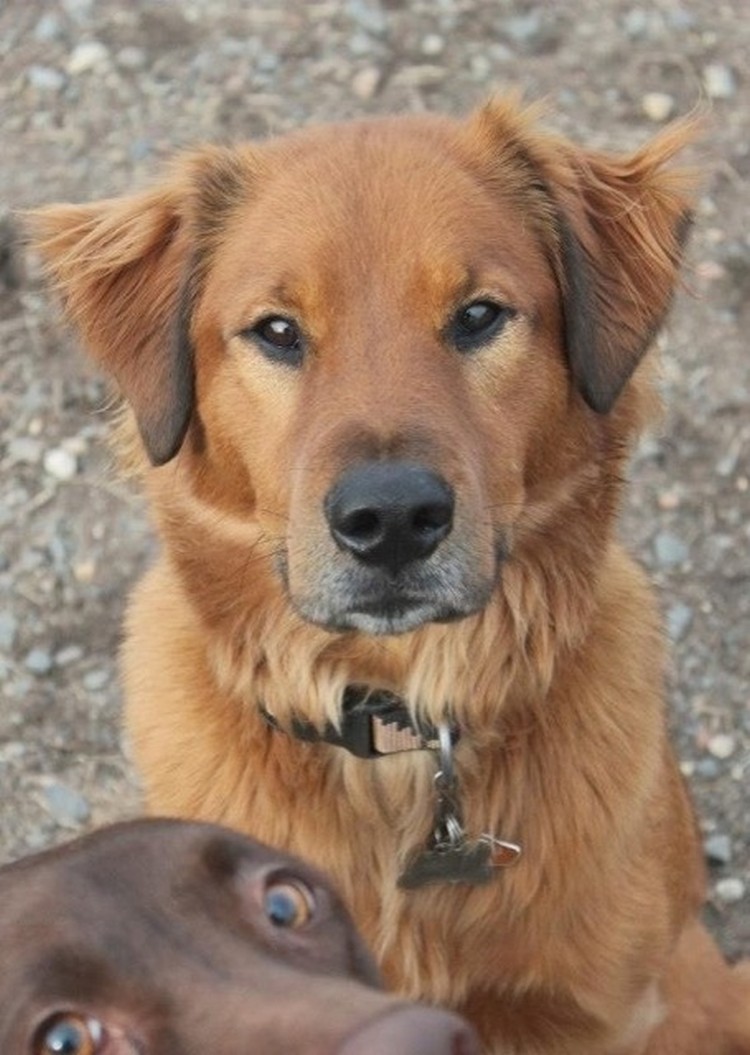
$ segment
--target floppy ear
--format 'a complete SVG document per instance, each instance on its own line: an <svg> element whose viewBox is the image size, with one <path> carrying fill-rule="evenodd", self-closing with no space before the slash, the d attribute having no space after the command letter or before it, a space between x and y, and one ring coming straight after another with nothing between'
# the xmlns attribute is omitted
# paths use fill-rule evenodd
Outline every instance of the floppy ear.
<svg viewBox="0 0 750 1055"><path fill-rule="evenodd" d="M663 167L692 136L689 122L675 125L631 157L614 157L571 150L568 164L573 180L549 187L559 204L559 275L563 296L566 350L573 380L590 407L599 413L608 413L660 327L671 300L691 217L687 186L691 178L684 172Z"/></svg>
<svg viewBox="0 0 750 1055"><path fill-rule="evenodd" d="M668 167L673 156L695 137L695 120L678 121L632 156L613 156L581 149L568 141L539 130L540 106L522 107L517 95L493 100L475 114L471 127L485 152L491 155L493 183L510 197L537 230L555 268L563 302L566 353L573 382L591 409L607 414L654 337L669 306L690 221L690 194L694 179L689 171Z"/></svg>
<svg viewBox="0 0 750 1055"><path fill-rule="evenodd" d="M114 377L124 398L132 406L148 456L154 465L164 464L178 452L192 416L194 388L190 317L203 259L228 209L240 196L242 168L238 154L209 148L185 157L176 165L162 186L128 198L106 200L86 205L52 205L29 214L32 241L61 294L66 315L77 326L92 357Z"/></svg>

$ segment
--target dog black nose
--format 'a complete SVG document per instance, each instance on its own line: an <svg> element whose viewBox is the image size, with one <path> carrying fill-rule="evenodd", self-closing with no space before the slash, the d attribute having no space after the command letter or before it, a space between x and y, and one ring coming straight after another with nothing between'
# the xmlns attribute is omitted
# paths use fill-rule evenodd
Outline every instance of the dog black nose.
<svg viewBox="0 0 750 1055"><path fill-rule="evenodd" d="M332 536L340 547L365 563L380 567L394 575L410 562L428 557L452 529L454 502L452 490L444 480L434 472L419 465L401 462L370 462L350 470L343 475L330 491L325 502L325 510Z"/></svg>

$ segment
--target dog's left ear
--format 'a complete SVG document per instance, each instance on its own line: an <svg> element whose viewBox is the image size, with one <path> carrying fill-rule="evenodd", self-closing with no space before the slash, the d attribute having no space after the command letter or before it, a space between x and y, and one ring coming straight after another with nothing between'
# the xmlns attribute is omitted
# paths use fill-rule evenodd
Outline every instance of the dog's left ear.
<svg viewBox="0 0 750 1055"><path fill-rule="evenodd" d="M572 378L588 405L598 413L608 413L659 329L671 301L691 218L688 188L692 178L685 171L668 167L669 159L693 137L690 121L676 124L632 156L617 157L570 148L566 172L550 183L549 190L558 207L558 270L563 299L566 349Z"/></svg>

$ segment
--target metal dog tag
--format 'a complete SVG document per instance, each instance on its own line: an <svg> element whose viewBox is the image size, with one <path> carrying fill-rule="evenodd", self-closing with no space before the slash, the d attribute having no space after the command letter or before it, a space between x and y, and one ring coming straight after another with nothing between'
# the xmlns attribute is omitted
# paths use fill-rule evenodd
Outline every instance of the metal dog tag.
<svg viewBox="0 0 750 1055"><path fill-rule="evenodd" d="M489 834L484 834L479 841L487 845L490 851L490 862L493 868L503 868L515 864L521 854L521 847L517 844L507 841L499 839Z"/></svg>
<svg viewBox="0 0 750 1055"><path fill-rule="evenodd" d="M493 849L489 842L481 840L471 843L464 842L456 845L445 844L438 845L419 852L413 857L399 878L398 885L405 889L414 889L425 885L437 883L466 883L477 885L489 882L493 876Z"/></svg>
<svg viewBox="0 0 750 1055"><path fill-rule="evenodd" d="M487 834L468 842L463 825L458 785L453 764L453 748L449 725L444 723L438 727L439 741L439 769L435 776L436 800L435 824L426 848L414 853L397 881L400 888L413 889L426 885L440 883L481 885L491 881L496 868L513 864L520 854L520 847Z"/></svg>

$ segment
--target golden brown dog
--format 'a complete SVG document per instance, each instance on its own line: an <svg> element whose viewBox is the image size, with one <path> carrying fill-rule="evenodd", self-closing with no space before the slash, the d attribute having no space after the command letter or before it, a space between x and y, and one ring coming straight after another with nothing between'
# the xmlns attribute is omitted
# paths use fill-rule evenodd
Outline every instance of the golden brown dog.
<svg viewBox="0 0 750 1055"><path fill-rule="evenodd" d="M535 115L511 101L492 102L463 123L430 115L310 129L266 144L188 153L155 189L121 200L49 208L36 217L37 242L92 355L114 376L139 429L125 425L125 444L143 476L163 542L163 554L131 599L124 652L128 728L154 811L223 822L311 858L334 876L391 982L402 993L457 1008L476 1022L491 1053L726 1055L750 1052L750 982L725 965L697 920L704 882L693 817L665 735L662 637L655 603L644 577L613 537L627 452L654 408L648 365L637 366L669 307L688 219L687 178L667 164L690 135L678 124L633 156L609 157L537 131ZM402 884L421 849L439 873L450 857L480 850L485 871L473 881ZM415 750L365 747L363 759L341 745L350 706L373 732L396 724ZM443 813L436 812L434 739L442 735ZM490 866L515 851L491 840L520 844L522 855L507 869ZM454 753L459 797L445 781Z"/></svg>

